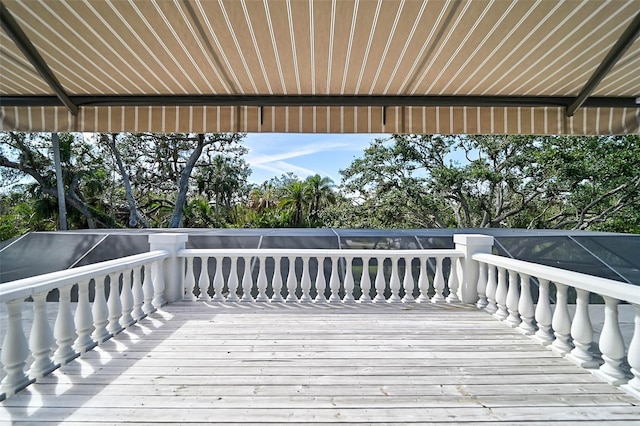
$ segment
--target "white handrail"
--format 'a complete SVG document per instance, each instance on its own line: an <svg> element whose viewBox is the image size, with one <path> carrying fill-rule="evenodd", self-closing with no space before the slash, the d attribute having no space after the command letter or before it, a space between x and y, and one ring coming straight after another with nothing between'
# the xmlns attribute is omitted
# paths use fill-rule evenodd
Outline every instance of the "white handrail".
<svg viewBox="0 0 640 426"><path fill-rule="evenodd" d="M280 256L313 257L322 256L329 257L333 256L354 258L365 257L371 258L380 257L390 258L397 257L449 257L456 258L463 257L464 253L458 250L450 249L398 250L391 250L377 249L373 250L363 249L256 249L186 249L178 252L179 257L223 256L232 257L241 256L264 256L268 257L273 256Z"/></svg>
<svg viewBox="0 0 640 426"><path fill-rule="evenodd" d="M84 266L76 268L49 273L13 281L0 285L0 302L29 297L37 293L48 292L52 290L92 278L96 276L102 276L143 265L155 261L169 257L169 252L164 250L154 251Z"/></svg>
<svg viewBox="0 0 640 426"><path fill-rule="evenodd" d="M490 265L516 271L557 283L565 284L594 293L635 304L640 304L640 286L613 280L539 264L488 254L474 254L471 259Z"/></svg>

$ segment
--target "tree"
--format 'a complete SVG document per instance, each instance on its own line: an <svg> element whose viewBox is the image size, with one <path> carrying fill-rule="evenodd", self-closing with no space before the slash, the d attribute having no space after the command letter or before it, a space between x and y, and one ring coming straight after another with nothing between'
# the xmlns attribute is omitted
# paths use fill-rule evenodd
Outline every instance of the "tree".
<svg viewBox="0 0 640 426"><path fill-rule="evenodd" d="M309 203L310 195L309 188L303 182L297 181L293 181L284 190L284 194L280 203L281 207L288 208L292 213L292 225L295 227L303 227L303 221L305 208Z"/></svg>
<svg viewBox="0 0 640 426"><path fill-rule="evenodd" d="M94 228L99 225L105 227L112 223L104 213L103 204L96 202L102 193L106 172L101 156L94 146L86 143L81 137L66 133L60 135L60 145L66 203L74 209L69 212L68 220L76 222L74 226ZM36 199L44 200L48 197L57 198L56 179L50 138L48 134L32 134L9 132L0 134L0 169L3 175L3 179L7 179L9 184L28 179L32 182L30 191Z"/></svg>
<svg viewBox="0 0 640 426"><path fill-rule="evenodd" d="M463 136L437 136L395 135L388 139L378 139L367 148L362 158L356 159L342 174L342 189L348 201L339 203L343 211L351 209L344 217L368 217L367 222L386 227L499 227L592 229L598 226L613 230L614 217L622 213L633 216L640 213L640 146L638 136L607 137ZM330 215L333 225L350 226L334 214ZM463 161L452 161L452 154L456 151L465 156Z"/></svg>
<svg viewBox="0 0 640 426"><path fill-rule="evenodd" d="M333 191L334 185L332 180L327 177L322 177L317 174L316 175L310 176L304 181L308 189L310 199L309 214L309 219L310 223L318 223L320 212L322 208L330 204L334 203L336 199Z"/></svg>

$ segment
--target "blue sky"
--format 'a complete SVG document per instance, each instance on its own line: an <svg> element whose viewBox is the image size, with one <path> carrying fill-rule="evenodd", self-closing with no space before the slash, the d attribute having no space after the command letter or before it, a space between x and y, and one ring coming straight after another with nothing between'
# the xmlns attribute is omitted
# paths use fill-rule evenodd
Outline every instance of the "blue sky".
<svg viewBox="0 0 640 426"><path fill-rule="evenodd" d="M284 173L292 172L303 179L310 175L317 174L331 178L337 186L341 180L339 170L347 167L356 158L361 157L365 148L377 137L386 137L390 135L374 134L316 134L274 133L249 133L243 143L250 150L245 159L249 164L253 172L249 178L252 183L261 183L275 176L279 176Z"/></svg>

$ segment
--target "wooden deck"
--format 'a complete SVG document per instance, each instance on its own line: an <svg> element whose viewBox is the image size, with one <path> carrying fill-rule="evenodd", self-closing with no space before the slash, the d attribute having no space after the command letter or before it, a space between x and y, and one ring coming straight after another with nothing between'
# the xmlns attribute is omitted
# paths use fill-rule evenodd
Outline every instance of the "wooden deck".
<svg viewBox="0 0 640 426"><path fill-rule="evenodd" d="M76 425L95 424L149 425L167 423L194 424L231 423L453 423L518 423L583 422L639 424L640 402L473 307L445 305L400 305L228 304L194 302L172 304L4 402L0 404L0 424Z"/></svg>

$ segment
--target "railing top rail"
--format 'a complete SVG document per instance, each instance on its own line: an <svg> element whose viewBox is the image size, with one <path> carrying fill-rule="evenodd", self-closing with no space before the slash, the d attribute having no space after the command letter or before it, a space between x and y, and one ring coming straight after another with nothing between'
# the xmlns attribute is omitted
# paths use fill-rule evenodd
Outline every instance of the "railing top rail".
<svg viewBox="0 0 640 426"><path fill-rule="evenodd" d="M383 257L389 258L412 257L452 257L456 258L465 256L463 252L453 249L442 249L402 250L381 250L359 249L185 249L178 252L178 256L183 257L226 256L241 257L245 256L260 257L273 257L271 256L284 257L292 256L299 257L315 257L319 256L330 257L342 257L355 258L364 257L368 258Z"/></svg>
<svg viewBox="0 0 640 426"><path fill-rule="evenodd" d="M640 287L635 285L594 276L586 274L520 260L512 259L495 255L482 253L473 255L472 259L477 261L504 268L517 271L535 277L548 280L555 283L564 284L604 296L626 301L635 304L640 304Z"/></svg>
<svg viewBox="0 0 640 426"><path fill-rule="evenodd" d="M37 293L46 292L58 288L93 278L97 276L102 276L149 263L150 262L166 258L170 256L169 251L163 250L157 250L150 252L126 257L70 269L50 273L22 279L6 283L0 285L0 302L4 302L21 298L25 298Z"/></svg>

